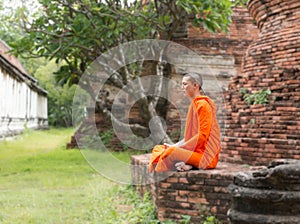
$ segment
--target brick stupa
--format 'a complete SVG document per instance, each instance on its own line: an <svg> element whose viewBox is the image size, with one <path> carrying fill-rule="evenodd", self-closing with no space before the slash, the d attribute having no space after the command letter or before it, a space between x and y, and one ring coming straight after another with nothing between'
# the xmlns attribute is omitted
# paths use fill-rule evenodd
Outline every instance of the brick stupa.
<svg viewBox="0 0 300 224"><path fill-rule="evenodd" d="M274 159L283 158L300 159L300 0L249 0L248 7L250 13L256 21L260 31L258 38L249 47L244 58L242 68L242 73L234 77L229 87L226 99L227 110L226 131L223 143L222 159L227 162L242 163L253 165L263 165L267 164ZM271 93L268 98L268 104L249 105L243 100L243 96L239 93L242 88L246 89L253 94L261 89L265 90L270 89Z"/></svg>

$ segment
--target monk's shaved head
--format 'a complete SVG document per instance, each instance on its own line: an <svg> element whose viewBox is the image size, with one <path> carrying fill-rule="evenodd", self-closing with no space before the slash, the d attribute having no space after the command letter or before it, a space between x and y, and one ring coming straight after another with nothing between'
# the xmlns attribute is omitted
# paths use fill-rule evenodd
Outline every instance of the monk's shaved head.
<svg viewBox="0 0 300 224"><path fill-rule="evenodd" d="M184 74L183 78L184 77L188 77L189 79L192 83L197 83L199 84L199 88L201 88L203 84L202 78L200 74L195 72L190 72L192 73L188 73Z"/></svg>

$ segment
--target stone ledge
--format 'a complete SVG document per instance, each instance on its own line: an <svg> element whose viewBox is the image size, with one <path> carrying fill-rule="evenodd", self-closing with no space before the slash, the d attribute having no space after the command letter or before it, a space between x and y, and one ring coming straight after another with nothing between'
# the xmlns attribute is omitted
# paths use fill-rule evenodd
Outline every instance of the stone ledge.
<svg viewBox="0 0 300 224"><path fill-rule="evenodd" d="M251 169L255 169L259 168L255 166L251 166L243 164L235 164L227 162L220 161L215 169L207 170L191 170L188 172L173 172L178 174L191 173L217 173L221 171L224 172L224 170L226 174L234 173L240 171L245 171ZM148 166L149 161L151 156L151 153L147 153L149 154L135 155L131 156L131 161L133 165L133 162L138 164Z"/></svg>
<svg viewBox="0 0 300 224"><path fill-rule="evenodd" d="M300 217L299 215L289 216L273 216L260 214L252 213L250 217L249 213L245 213L236 211L230 210L230 214L232 218L234 218L236 223L243 224L255 223L274 224L299 224L300 222Z"/></svg>

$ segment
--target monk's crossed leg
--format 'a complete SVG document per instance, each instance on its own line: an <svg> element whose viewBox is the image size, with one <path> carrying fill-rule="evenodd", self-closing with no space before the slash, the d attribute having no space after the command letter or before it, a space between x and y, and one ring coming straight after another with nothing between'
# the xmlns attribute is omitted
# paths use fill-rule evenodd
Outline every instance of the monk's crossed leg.
<svg viewBox="0 0 300 224"><path fill-rule="evenodd" d="M176 169L175 164L175 163L179 162L183 162L188 165L192 165L194 167L198 167L203 154L180 148L176 147L169 147L162 153L158 161L156 166L155 171L160 172L162 172Z"/></svg>

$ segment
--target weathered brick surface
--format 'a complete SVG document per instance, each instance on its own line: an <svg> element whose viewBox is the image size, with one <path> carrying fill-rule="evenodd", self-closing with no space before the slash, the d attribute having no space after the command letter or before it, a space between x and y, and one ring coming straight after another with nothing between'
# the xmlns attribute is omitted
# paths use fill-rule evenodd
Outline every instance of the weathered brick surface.
<svg viewBox="0 0 300 224"><path fill-rule="evenodd" d="M234 60L235 67L239 74L241 62L247 48L252 41L256 39L259 31L252 18L249 14L247 8L238 7L233 9L232 20L228 34L222 33L212 33L205 30L201 27L196 27L191 24L192 23L188 24L187 33L187 37L174 39L178 43L183 45L191 49L200 54L208 55L212 55L233 56Z"/></svg>
<svg viewBox="0 0 300 224"><path fill-rule="evenodd" d="M202 221L202 215L214 214L224 223L228 222L226 213L230 207L231 198L229 194L227 188L232 182L234 176L237 172L249 170L250 167L246 166L226 163L220 163L215 170L194 170L186 172L170 172L154 175L150 175L148 171L148 162L151 154L144 154L146 155L132 156L131 160L133 181L137 190L142 194L143 194L147 191L151 192L152 198L155 204L157 211L157 215L160 220L165 220L169 219L176 220L180 220L183 215L191 215L193 223L200 223Z"/></svg>
<svg viewBox="0 0 300 224"><path fill-rule="evenodd" d="M248 4L249 10L257 22L261 32L256 40L249 47L244 58L242 65L242 73L234 77L229 87L226 99L227 110L226 131L224 140L222 157L224 161L254 164L265 164L276 158L289 158L300 159L300 62L300 15L299 17L300 3L298 0L286 0L268 1L250 0ZM266 105L256 105L248 106L243 100L238 91L242 88L246 88L253 92L263 89L269 88L272 92L270 99L270 103Z"/></svg>

